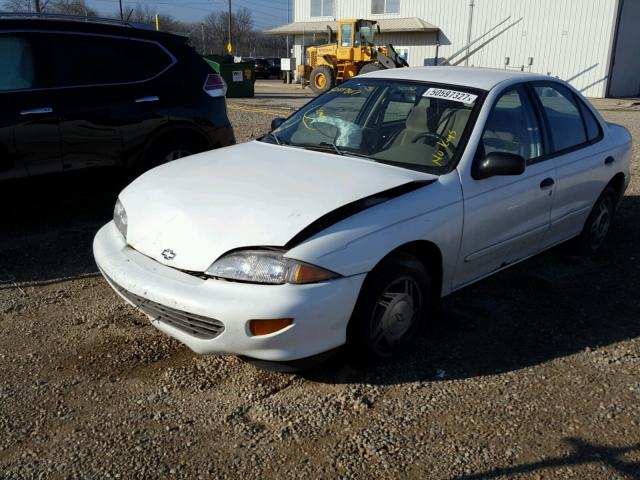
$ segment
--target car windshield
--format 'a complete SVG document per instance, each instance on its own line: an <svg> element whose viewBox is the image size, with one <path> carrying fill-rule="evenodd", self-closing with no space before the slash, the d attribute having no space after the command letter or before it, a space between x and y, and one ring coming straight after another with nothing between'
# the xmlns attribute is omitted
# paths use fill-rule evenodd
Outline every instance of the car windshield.
<svg viewBox="0 0 640 480"><path fill-rule="evenodd" d="M322 95L298 111L262 140L269 142L367 158L374 161L441 175L449 170L468 125L475 106L479 104L478 93L461 87L445 87L430 83L361 78L348 81Z"/></svg>

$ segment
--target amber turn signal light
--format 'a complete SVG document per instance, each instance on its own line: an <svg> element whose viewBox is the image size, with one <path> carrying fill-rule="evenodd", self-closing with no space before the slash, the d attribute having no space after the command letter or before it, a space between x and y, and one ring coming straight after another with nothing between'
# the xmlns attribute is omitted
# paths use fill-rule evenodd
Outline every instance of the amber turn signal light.
<svg viewBox="0 0 640 480"><path fill-rule="evenodd" d="M265 335L273 333L283 329L287 327L293 323L293 318L281 318L283 319L278 319L250 320L249 325L249 329L252 335L255 336Z"/></svg>

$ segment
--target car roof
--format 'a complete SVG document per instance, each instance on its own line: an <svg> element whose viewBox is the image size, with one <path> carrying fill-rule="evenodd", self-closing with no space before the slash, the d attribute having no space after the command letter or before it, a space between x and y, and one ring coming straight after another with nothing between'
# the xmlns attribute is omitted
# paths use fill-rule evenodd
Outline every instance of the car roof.
<svg viewBox="0 0 640 480"><path fill-rule="evenodd" d="M166 32L157 31L144 25L128 22L121 22L117 20L86 17L77 17L69 16L69 18L38 16L31 17L27 16L6 16L0 15L0 32L10 30L64 31L124 36L147 39L186 42L187 37Z"/></svg>
<svg viewBox="0 0 640 480"><path fill-rule="evenodd" d="M419 67L388 69L373 72L363 75L367 77L395 79L400 80L413 80L463 86L485 90L491 90L499 84L506 81L513 80L529 81L534 80L554 80L554 78L538 74L502 69L494 69L474 67L442 66L433 66L429 67Z"/></svg>

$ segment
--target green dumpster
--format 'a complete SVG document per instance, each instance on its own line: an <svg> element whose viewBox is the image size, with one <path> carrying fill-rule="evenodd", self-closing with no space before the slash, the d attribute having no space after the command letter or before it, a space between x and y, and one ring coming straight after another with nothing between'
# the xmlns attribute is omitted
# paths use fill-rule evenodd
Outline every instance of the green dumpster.
<svg viewBox="0 0 640 480"><path fill-rule="evenodd" d="M214 71L220 74L226 82L227 88L226 98L231 98L254 97L255 70L255 66L253 62L248 62L234 63L232 56L206 56L204 58Z"/></svg>

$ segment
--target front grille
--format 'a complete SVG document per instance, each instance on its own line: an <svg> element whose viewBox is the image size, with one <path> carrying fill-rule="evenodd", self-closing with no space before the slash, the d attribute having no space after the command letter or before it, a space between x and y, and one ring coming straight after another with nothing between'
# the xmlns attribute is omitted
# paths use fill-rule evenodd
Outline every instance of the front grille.
<svg viewBox="0 0 640 480"><path fill-rule="evenodd" d="M133 303L142 311L156 320L172 326L177 329L195 337L202 339L213 339L220 335L224 330L224 324L218 320L169 307L139 296L125 289L107 277L112 286L125 297Z"/></svg>

